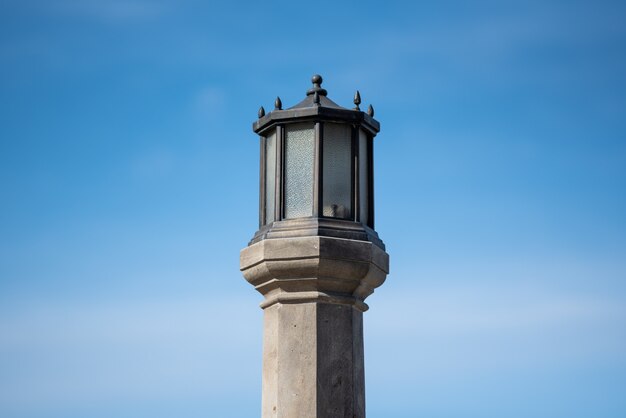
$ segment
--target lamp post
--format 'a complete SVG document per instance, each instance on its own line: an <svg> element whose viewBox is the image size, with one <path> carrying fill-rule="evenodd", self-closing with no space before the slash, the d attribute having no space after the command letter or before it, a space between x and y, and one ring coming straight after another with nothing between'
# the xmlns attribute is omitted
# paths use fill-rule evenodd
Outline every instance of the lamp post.
<svg viewBox="0 0 626 418"><path fill-rule="evenodd" d="M316 74L305 99L289 109L283 109L280 97L275 100L275 109L268 113L261 107L253 129L260 137L261 153L259 229L240 256L240 267L244 276L263 296L264 321L262 417L292 418L299 417L365 417L363 337L363 314L368 308L364 301L385 279L388 272L388 254L374 229L373 140L379 129L372 106L361 112L359 91L354 96L354 109L343 108L327 98L327 91L321 87L322 77Z"/></svg>

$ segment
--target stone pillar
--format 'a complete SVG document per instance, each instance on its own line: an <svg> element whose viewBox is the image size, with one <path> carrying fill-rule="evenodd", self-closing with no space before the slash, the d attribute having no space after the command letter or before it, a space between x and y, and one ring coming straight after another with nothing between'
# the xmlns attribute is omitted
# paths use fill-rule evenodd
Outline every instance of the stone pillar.
<svg viewBox="0 0 626 418"><path fill-rule="evenodd" d="M376 244L368 241L322 236L306 236L266 239L253 243L241 251L240 264L244 276L265 298L261 306L264 310L263 375L262 418L365 418L364 361L363 334L363 314L368 308L364 301L387 277L389 259L387 253Z"/></svg>

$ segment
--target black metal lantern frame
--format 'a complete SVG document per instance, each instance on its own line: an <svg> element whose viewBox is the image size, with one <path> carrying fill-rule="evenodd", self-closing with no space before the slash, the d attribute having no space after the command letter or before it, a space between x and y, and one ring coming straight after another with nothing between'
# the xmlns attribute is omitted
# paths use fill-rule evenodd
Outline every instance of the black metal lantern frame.
<svg viewBox="0 0 626 418"><path fill-rule="evenodd" d="M374 119L372 105L366 113L360 110L360 95L358 90L354 97L355 109L343 108L326 97L327 91L321 87L322 77L316 74L312 79L313 87L307 91L307 96L303 101L288 109L283 110L280 98L275 100L275 109L267 114L262 107L259 111L259 118L253 125L254 132L260 135L260 180L259 229L250 243L266 239L318 235L369 241L384 249L384 245L374 230L373 140L380 129L380 123Z"/></svg>

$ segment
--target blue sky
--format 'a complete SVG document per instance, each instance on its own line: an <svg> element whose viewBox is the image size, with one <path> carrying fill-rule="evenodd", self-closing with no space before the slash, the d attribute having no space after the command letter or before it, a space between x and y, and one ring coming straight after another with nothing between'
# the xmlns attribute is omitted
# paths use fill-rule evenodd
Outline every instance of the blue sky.
<svg viewBox="0 0 626 418"><path fill-rule="evenodd" d="M323 74L330 98L347 107L358 88L366 106L372 102L382 126L376 142L376 227L391 256L391 275L368 301L371 309L365 315L367 404L369 417L484 418L622 417L626 415L626 58L626 6L619 1L327 2L21 1L8 0L0 5L0 414L6 418L251 417L260 413L262 299L238 273L238 255L257 228L258 142L250 128L260 104L269 109L278 94L288 107L303 98L312 73Z"/></svg>

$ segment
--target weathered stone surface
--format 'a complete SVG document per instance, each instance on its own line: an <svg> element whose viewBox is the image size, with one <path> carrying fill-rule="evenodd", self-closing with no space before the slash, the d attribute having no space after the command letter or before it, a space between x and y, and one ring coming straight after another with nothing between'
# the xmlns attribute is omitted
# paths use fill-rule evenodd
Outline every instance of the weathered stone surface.
<svg viewBox="0 0 626 418"><path fill-rule="evenodd" d="M371 242L319 236L305 237L263 240L241 250L240 265L244 276L266 299L262 306L267 307L274 303L298 303L304 301L325 301L329 303L352 304L365 311L368 306L362 301L383 283L388 272L388 254Z"/></svg>
<svg viewBox="0 0 626 418"><path fill-rule="evenodd" d="M358 408L359 400L364 399L364 389L362 380L358 374L359 364L361 371L363 362L362 335L362 312L345 305L327 304L317 304L317 350L318 354L317 369L317 417L364 417L364 409Z"/></svg>
<svg viewBox="0 0 626 418"><path fill-rule="evenodd" d="M264 327L263 380L262 409L263 417L289 418L294 417L365 417L365 404L363 362L362 312L349 305L310 302L299 304L287 304L277 303L265 309Z"/></svg>
<svg viewBox="0 0 626 418"><path fill-rule="evenodd" d="M309 236L290 238L268 239L256 243L241 251L241 269L245 277L266 299L261 305L264 309L263 377L262 418L365 418L364 366L363 347L363 312L368 308L364 301L384 281L388 271L388 255L379 247L371 242L321 236Z"/></svg>

